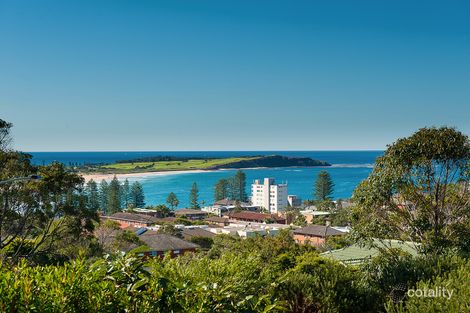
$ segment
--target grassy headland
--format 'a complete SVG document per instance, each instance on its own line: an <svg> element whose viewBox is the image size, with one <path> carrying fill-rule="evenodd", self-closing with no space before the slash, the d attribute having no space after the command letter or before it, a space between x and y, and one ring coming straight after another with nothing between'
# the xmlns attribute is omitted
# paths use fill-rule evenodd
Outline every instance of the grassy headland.
<svg viewBox="0 0 470 313"><path fill-rule="evenodd" d="M205 159L197 158L183 158L179 159L173 158L168 158L168 160L161 160L166 157L155 157L155 161L142 160L140 159L117 162L112 164L88 166L82 170L86 173L102 173L123 174L132 173L155 172L180 171L201 170L211 170L235 168L248 168L271 167L293 167L330 166L327 162L316 160L309 158L302 158L286 157L275 155L270 156L252 156L242 157L220 158L209 158Z"/></svg>

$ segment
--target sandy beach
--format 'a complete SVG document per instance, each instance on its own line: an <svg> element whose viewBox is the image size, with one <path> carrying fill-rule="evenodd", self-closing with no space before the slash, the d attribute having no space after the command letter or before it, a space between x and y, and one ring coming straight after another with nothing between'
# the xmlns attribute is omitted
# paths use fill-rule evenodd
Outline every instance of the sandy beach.
<svg viewBox="0 0 470 313"><path fill-rule="evenodd" d="M92 179L97 182L99 182L104 179L105 180L112 180L116 176L118 180L123 180L131 178L131 179L151 177L152 176L164 176L181 174L194 173L213 172L213 170L189 170L185 171L173 171L151 172L132 173L120 174L81 174L84 178L86 182Z"/></svg>

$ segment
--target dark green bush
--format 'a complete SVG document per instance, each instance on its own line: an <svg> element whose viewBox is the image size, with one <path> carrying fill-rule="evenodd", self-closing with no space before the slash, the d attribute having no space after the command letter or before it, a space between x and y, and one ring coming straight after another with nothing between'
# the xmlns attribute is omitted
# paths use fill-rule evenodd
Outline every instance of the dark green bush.
<svg viewBox="0 0 470 313"><path fill-rule="evenodd" d="M469 304L468 282L470 267L468 260L455 256L414 258L396 251L376 257L370 264L359 266L346 266L338 262L320 257L314 249L297 245L285 233L278 236L267 238L256 237L244 240L223 236L214 238L214 243L210 251L173 258L153 259L146 261L131 255L101 258L93 262L89 259L81 259L66 262L62 265L32 266L23 261L15 265L5 262L0 266L0 312L270 312L385 312L433 312L445 307L447 312L465 312ZM428 288L444 285L456 290L451 302L436 298L419 299L403 297L401 302L393 302L393 290L401 283L407 288Z"/></svg>

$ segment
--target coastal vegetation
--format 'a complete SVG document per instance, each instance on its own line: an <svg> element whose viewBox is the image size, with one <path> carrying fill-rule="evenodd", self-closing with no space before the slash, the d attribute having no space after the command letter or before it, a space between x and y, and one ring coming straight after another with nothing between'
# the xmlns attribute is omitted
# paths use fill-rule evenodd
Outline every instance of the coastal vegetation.
<svg viewBox="0 0 470 313"><path fill-rule="evenodd" d="M412 241L420 253L416 256L399 249L380 246L380 254L363 263L348 265L321 255L319 248L295 243L289 228L276 235L243 239L219 234L203 244L199 251L172 258L169 254L162 258L142 258L137 255L143 244L135 233L120 228L116 223L100 220L97 209L116 210L127 202L132 205L144 200L132 196L132 189L140 196L140 186L118 181L85 184L82 177L58 163L42 166L32 166L29 155L11 150L9 145L11 124L0 121L0 311L7 312L365 312L467 312L470 308L469 286L470 265L469 250L470 219L469 210L470 144L467 136L452 128L426 128L389 146L383 157L378 160L371 175L354 191L352 207L336 206L339 222L352 224L352 233L344 242L327 241L328 249L355 242L367 247L374 245L383 238ZM409 290L443 290L450 291L444 296L418 297L410 295ZM182 236L173 225L164 224L160 232ZM163 216L172 210L164 205L155 207ZM169 205L177 206L174 196L169 198ZM240 173L237 177L242 181L244 176ZM197 195L197 185L192 189Z"/></svg>
<svg viewBox="0 0 470 313"><path fill-rule="evenodd" d="M112 214L129 208L141 208L145 206L145 195L141 184L137 181L133 182L132 186L127 179L122 183L115 176L109 183L105 180L102 180L98 188L97 183L92 179L88 181L84 188L84 195L87 196L88 207L95 212L100 211L106 215Z"/></svg>
<svg viewBox="0 0 470 313"><path fill-rule="evenodd" d="M450 249L466 254L470 253L470 188L469 184L470 170L470 143L467 136L452 128L445 127L441 128L424 128L409 137L401 139L389 146L384 155L378 159L371 174L354 191L353 200L356 205L352 215L353 233L357 240L370 240L371 237L392 238L421 243L420 248L423 252L437 254Z"/></svg>
<svg viewBox="0 0 470 313"><path fill-rule="evenodd" d="M166 202L171 208L173 210L177 208L179 204L179 201L175 193L171 192L170 192L166 200Z"/></svg>
<svg viewBox="0 0 470 313"><path fill-rule="evenodd" d="M335 207L332 201L332 196L334 189L334 184L332 179L330 175L327 171L320 171L315 182L314 186L313 195L315 199L313 203L319 208L323 210L329 210Z"/></svg>
<svg viewBox="0 0 470 313"><path fill-rule="evenodd" d="M92 260L79 259L59 265L32 266L23 261L12 268L4 262L0 269L0 310L14 312L251 312L417 312L465 312L470 304L468 278L470 263L467 259L458 256L424 257L412 257L408 255L386 253L367 264L356 266L345 266L337 262L323 258L311 248L295 244L287 232L271 238L251 238L244 240L227 237L216 237L212 247L206 252L174 258L168 257L146 261L131 255L118 255ZM406 297L407 288L433 289L444 286L453 292L451 298L435 297L424 298Z"/></svg>
<svg viewBox="0 0 470 313"><path fill-rule="evenodd" d="M332 181L331 177L327 171L322 171L320 172L319 172L318 176L315 182L314 191L314 197L317 201L321 201L332 200L331 195L332 197L334 186L333 179Z"/></svg>
<svg viewBox="0 0 470 313"><path fill-rule="evenodd" d="M214 189L214 199L216 202L225 199L241 202L245 202L248 201L248 196L246 193L246 174L242 170L238 170L234 176L226 178L221 179L215 184Z"/></svg>
<svg viewBox="0 0 470 313"><path fill-rule="evenodd" d="M199 191L196 182L193 182L189 197L190 203L192 209L200 209L199 198Z"/></svg>

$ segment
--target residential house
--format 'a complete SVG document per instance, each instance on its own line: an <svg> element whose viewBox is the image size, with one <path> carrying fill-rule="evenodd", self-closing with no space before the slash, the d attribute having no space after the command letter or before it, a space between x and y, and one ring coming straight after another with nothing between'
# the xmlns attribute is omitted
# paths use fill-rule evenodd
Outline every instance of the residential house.
<svg viewBox="0 0 470 313"><path fill-rule="evenodd" d="M237 208L242 208L243 210L256 211L257 207L250 204L251 203L237 201L228 199L227 198L215 202L213 206L210 206L202 208L201 210L218 216L222 216L223 214L234 210Z"/></svg>
<svg viewBox="0 0 470 313"><path fill-rule="evenodd" d="M345 234L345 233L337 230L329 226L319 225L307 225L307 226L297 229L293 231L293 237L296 242L302 244L309 244L315 246L321 246L325 244L327 238L331 236L340 236Z"/></svg>
<svg viewBox="0 0 470 313"><path fill-rule="evenodd" d="M211 238L215 236L215 234L209 231L199 227L195 227L189 228L190 227L185 227L181 230L182 232L183 238L190 241L192 238L197 237L204 237Z"/></svg>
<svg viewBox="0 0 470 313"><path fill-rule="evenodd" d="M138 236L146 245L149 249L138 254L141 256L148 257L162 257L169 252L173 258L174 257L190 252L195 252L199 247L199 245L192 243L174 236L163 234L159 234L155 231L147 230Z"/></svg>
<svg viewBox="0 0 470 313"><path fill-rule="evenodd" d="M314 223L314 222L320 218L328 218L331 214L331 212L325 211L321 211L309 209L305 209L307 210L301 210L300 213L304 216L307 223L310 224Z"/></svg>
<svg viewBox="0 0 470 313"><path fill-rule="evenodd" d="M270 223L275 223L284 224L286 223L286 219L275 214L268 214L256 212L246 211L242 211L240 212L231 212L228 216L230 220L243 221L252 222L265 223L263 222Z"/></svg>
<svg viewBox="0 0 470 313"><path fill-rule="evenodd" d="M125 212L118 212L108 216L102 215L100 219L111 220L117 222L121 228L126 228L132 226L137 228L142 227L147 227L155 224L158 220L157 218L147 215L133 213Z"/></svg>
<svg viewBox="0 0 470 313"><path fill-rule="evenodd" d="M126 209L125 212L138 214L151 216L156 217L161 217L159 212L155 210L142 208L134 208L130 209Z"/></svg>

